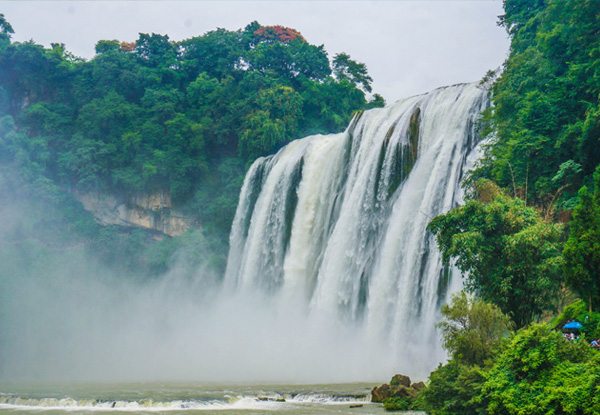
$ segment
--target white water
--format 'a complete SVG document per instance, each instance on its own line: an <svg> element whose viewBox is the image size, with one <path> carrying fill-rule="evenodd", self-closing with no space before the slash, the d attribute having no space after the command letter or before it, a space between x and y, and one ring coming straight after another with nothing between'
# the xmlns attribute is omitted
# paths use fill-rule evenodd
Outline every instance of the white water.
<svg viewBox="0 0 600 415"><path fill-rule="evenodd" d="M406 99L386 108L367 111L342 134L308 137L291 143L273 156L256 160L246 177L231 235L231 244L225 285L246 297L268 296L277 300L273 313L279 315L303 315L315 327L343 326L360 340L364 356L378 370L384 368L422 378L444 357L435 328L441 303L460 286L459 278L450 279L451 270L444 270L433 237L425 230L430 219L456 206L462 199L460 182L470 154L477 143L474 124L487 103L485 91L472 84L441 88L430 93Z"/></svg>
<svg viewBox="0 0 600 415"><path fill-rule="evenodd" d="M145 384L101 386L85 385L61 385L61 392L57 392L42 386L40 390L18 390L18 386L0 385L8 390L15 388L19 391L0 393L0 413L42 413L50 411L54 413L90 413L94 412L129 413L184 413L188 412L248 414L271 412L277 413L308 414L341 413L337 408L347 409L350 405L364 407L363 413L380 413L382 408L370 404L369 390L373 386L368 384L325 385L308 385L302 386L284 385L272 386L179 384Z"/></svg>

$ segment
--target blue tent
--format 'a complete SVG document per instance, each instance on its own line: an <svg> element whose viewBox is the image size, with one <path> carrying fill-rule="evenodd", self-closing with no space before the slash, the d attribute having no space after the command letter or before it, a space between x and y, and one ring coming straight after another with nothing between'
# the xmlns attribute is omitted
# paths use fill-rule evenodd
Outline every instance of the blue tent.
<svg viewBox="0 0 600 415"><path fill-rule="evenodd" d="M575 321L565 324L563 327L563 329L579 329L583 327L584 326L580 323Z"/></svg>

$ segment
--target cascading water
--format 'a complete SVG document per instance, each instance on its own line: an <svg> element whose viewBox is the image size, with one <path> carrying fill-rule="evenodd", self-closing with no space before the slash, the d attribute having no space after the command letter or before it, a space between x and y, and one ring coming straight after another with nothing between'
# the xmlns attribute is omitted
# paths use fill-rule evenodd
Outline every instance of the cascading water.
<svg viewBox="0 0 600 415"><path fill-rule="evenodd" d="M485 91L473 83L437 89L430 93L402 100L386 108L370 110L356 116L344 133L324 136L316 135L294 141L272 156L258 159L252 166L245 179L230 238L231 245L225 281L227 287L244 296L254 296L260 293L278 300L273 313L301 312L314 322L340 322L373 349L365 352L385 353L389 369L423 377L444 356L435 329L440 306L450 292L460 287L460 281L451 279L451 271L443 267L433 238L425 229L431 218L456 206L462 199L460 182L471 154L478 140L474 124L487 103Z"/></svg>

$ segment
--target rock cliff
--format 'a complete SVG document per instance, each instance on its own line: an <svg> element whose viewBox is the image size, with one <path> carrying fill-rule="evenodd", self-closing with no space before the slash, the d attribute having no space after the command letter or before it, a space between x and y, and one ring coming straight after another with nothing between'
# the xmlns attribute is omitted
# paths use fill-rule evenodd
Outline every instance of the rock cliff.
<svg viewBox="0 0 600 415"><path fill-rule="evenodd" d="M81 202L86 210L92 212L96 221L104 225L113 225L131 227L136 227L155 230L170 236L177 236L194 226L193 220L173 207L170 195L165 192L158 192L153 194L144 194L120 198L110 194L94 193L75 193L75 197Z"/></svg>
<svg viewBox="0 0 600 415"><path fill-rule="evenodd" d="M418 391L426 386L423 382L412 383L409 377L404 375L396 374L392 379L389 384L384 384L378 387L374 387L372 391L372 402L383 402L388 399L393 398L408 398L410 399L415 397Z"/></svg>

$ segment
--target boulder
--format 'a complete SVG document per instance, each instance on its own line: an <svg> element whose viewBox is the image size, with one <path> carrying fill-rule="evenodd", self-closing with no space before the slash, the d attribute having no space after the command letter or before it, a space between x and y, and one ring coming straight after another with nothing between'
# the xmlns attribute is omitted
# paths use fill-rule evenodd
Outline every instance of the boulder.
<svg viewBox="0 0 600 415"><path fill-rule="evenodd" d="M371 393L372 397L371 401L373 402L377 402L381 403L382 402L386 399L391 397L391 388L389 384L384 384L379 387L374 387Z"/></svg>
<svg viewBox="0 0 600 415"><path fill-rule="evenodd" d="M418 391L426 387L425 383L421 381L422 382L413 383L410 387L416 391Z"/></svg>
<svg viewBox="0 0 600 415"><path fill-rule="evenodd" d="M381 403L390 398L414 398L419 390L426 386L422 381L411 385L410 377L401 374L397 374L391 379L390 384L384 384L378 387L374 387L371 393L372 397L371 401Z"/></svg>
<svg viewBox="0 0 600 415"><path fill-rule="evenodd" d="M411 381L409 377L404 375L399 374L395 374L392 378L390 382L390 385L395 386L401 386L410 387L411 383Z"/></svg>

